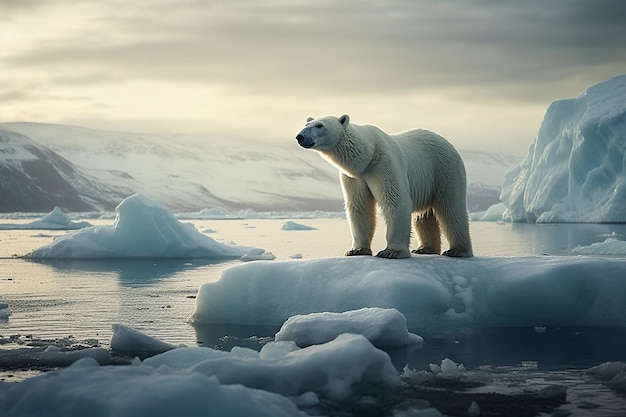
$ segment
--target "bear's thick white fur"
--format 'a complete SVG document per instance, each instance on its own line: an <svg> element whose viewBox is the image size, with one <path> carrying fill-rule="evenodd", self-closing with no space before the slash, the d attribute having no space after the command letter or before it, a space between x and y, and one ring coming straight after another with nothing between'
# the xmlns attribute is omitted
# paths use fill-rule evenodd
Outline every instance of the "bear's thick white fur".
<svg viewBox="0 0 626 417"><path fill-rule="evenodd" d="M444 138L430 131L419 129L391 135L374 126L352 124L348 115L339 117L329 116L316 119L308 118L305 126L296 137L301 147L317 151L340 170L346 209L353 239L353 247L345 255L372 255L371 244L375 228L377 203L387 225L387 248L377 253L378 257L393 258L405 258L410 256L409 243L412 222L419 244L414 253L440 254L441 250L441 230L451 246L443 255L467 257L472 256L472 249L466 200L466 174L463 161L456 149Z"/></svg>

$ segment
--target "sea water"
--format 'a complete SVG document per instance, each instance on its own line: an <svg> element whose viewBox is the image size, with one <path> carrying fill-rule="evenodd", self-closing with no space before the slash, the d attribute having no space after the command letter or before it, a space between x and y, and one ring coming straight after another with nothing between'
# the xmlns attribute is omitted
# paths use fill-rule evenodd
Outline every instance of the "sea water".
<svg viewBox="0 0 626 417"><path fill-rule="evenodd" d="M16 257L51 242L54 237L68 232L61 231L0 230L0 301L8 304L11 316L0 320L0 348L8 349L19 346L15 341L28 344L59 340L108 347L112 336L112 324L121 323L175 345L204 346L227 350L235 346L258 348L278 331L277 327L221 326L193 326L187 320L194 310L197 291L202 284L219 279L221 272L227 268L240 264L241 260L211 261L194 259L172 260L30 261ZM480 390L507 394L528 389L553 389L554 384L567 386L567 404L561 406L561 411L573 416L626 414L625 399L601 383L585 376L584 370L606 361L626 361L626 331L622 329L533 328L429 329L408 329L425 337L424 345L388 351L399 373L406 367L419 371L450 357L472 372L471 381L484 384L472 390L472 395L480 395ZM218 241L262 248L273 253L278 261L296 258L309 259L340 256L349 248L351 241L347 221L339 218L292 219L316 230L280 230L286 219L191 220L195 227ZM608 237L625 239L626 224L519 224L484 222L472 222L471 229L475 255L480 257L545 255L560 256L570 255L573 248L603 241ZM19 381L39 372L0 370L0 380ZM373 246L374 251L384 248L384 224L379 222ZM413 386L436 406L435 391L422 392L420 383ZM466 388L447 387L463 400ZM88 220L95 225L111 224L114 220Z"/></svg>
<svg viewBox="0 0 626 417"><path fill-rule="evenodd" d="M8 304L11 312L10 318L0 321L0 335L27 335L39 338L51 339L71 336L77 339L96 339L105 347L112 336L111 324L122 323L173 344L212 344L221 337L235 335L239 337L256 330L238 327L218 326L198 329L187 322L195 307L195 297L200 285L218 279L224 269L240 264L240 260L214 261L192 259L176 260L60 260L41 263L15 258L52 241L53 237L67 233L62 231L0 230L0 300ZM347 220L334 218L295 220L316 230L281 230L284 219L202 220L191 221L199 231L204 231L215 240L249 246L261 247L275 255L277 260L306 259L340 256L349 248L351 242ZM603 241L609 236L626 236L626 224L518 224L483 222L472 222L471 230L475 256L570 255L572 248ZM373 245L375 251L384 248L384 225L379 225ZM111 224L112 220L89 220L93 225ZM498 338L492 329L487 337ZM261 329L267 332L278 329Z"/></svg>

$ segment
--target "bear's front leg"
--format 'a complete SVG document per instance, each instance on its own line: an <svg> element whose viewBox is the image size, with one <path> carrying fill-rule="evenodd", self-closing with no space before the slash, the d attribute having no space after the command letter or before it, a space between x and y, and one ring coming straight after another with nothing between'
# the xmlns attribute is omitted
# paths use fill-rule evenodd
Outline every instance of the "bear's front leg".
<svg viewBox="0 0 626 417"><path fill-rule="evenodd" d="M410 206L407 202L406 204L401 204L396 207L390 208L383 208L383 212L387 226L386 241L387 239L387 247L376 255L378 257L392 259L410 258L409 244L411 225L411 211Z"/></svg>
<svg viewBox="0 0 626 417"><path fill-rule="evenodd" d="M366 183L360 179L352 178L342 173L341 180L345 203L347 216L351 231L353 243L351 249L344 254L348 256L372 255L371 244L375 228L376 214L376 204L373 196Z"/></svg>

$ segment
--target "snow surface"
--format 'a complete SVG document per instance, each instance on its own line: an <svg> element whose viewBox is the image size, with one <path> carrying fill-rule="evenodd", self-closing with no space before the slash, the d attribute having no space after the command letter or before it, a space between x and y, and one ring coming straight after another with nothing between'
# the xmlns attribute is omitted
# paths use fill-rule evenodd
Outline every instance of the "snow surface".
<svg viewBox="0 0 626 417"><path fill-rule="evenodd" d="M0 230L74 230L92 226L87 222L76 222L72 221L68 214L62 211L59 207L55 207L51 212L44 216L39 220L34 221L27 224L0 224Z"/></svg>
<svg viewBox="0 0 626 417"><path fill-rule="evenodd" d="M34 260L53 259L90 259L113 258L194 258L201 259L238 258L257 248L230 245L218 242L196 230L193 225L179 222L164 205L139 194L136 194L122 201L116 209L117 215L114 225L108 226L92 226L55 238L52 243L34 250L27 257Z"/></svg>
<svg viewBox="0 0 626 417"><path fill-rule="evenodd" d="M394 308L406 317L409 329L458 327L515 326L557 326L622 327L626 325L626 258L572 257L476 257L469 259L456 259L438 256L415 256L405 260L387 260L374 257L354 257L288 261L239 265L225 270L217 281L204 284L200 287L191 321L196 323L280 325L292 316L323 312L341 312L369 307Z"/></svg>
<svg viewBox="0 0 626 417"><path fill-rule="evenodd" d="M293 231L316 230L316 228L302 224L291 221L287 221L281 226L281 230L286 231Z"/></svg>
<svg viewBox="0 0 626 417"><path fill-rule="evenodd" d="M500 200L507 205L504 220L524 222L626 222L626 75L620 75L590 87L578 98L555 101L549 106L534 143L530 146L528 156L518 165L513 167L506 173Z"/></svg>
<svg viewBox="0 0 626 417"><path fill-rule="evenodd" d="M370 308L363 309L337 313L324 312L290 317L283 325L274 338L278 341L294 341L298 346L302 347L329 342L341 334L346 333L359 334L364 336L375 346L385 348L402 346L424 342L420 336L408 332L406 325L406 319L401 313L394 309Z"/></svg>

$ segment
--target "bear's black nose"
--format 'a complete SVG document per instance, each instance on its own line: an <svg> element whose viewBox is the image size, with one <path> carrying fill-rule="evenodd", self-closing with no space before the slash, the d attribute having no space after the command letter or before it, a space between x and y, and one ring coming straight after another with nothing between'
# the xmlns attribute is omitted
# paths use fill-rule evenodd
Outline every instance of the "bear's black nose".
<svg viewBox="0 0 626 417"><path fill-rule="evenodd" d="M301 134L296 135L296 139L301 147L308 149L312 148L315 144L314 140L307 138Z"/></svg>

